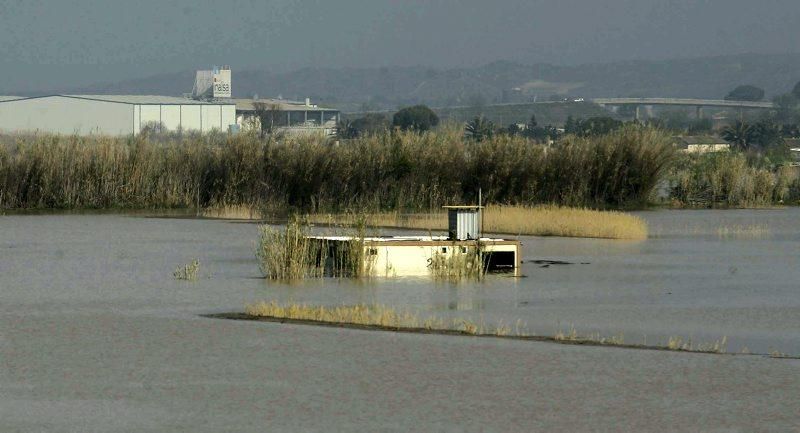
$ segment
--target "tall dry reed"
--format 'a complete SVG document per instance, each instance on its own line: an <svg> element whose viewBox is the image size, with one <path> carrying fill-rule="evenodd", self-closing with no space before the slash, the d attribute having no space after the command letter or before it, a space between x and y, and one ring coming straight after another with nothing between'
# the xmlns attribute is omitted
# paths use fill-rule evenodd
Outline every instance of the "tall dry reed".
<svg viewBox="0 0 800 433"><path fill-rule="evenodd" d="M288 137L278 141L249 134L144 136L124 138L34 135L0 137L0 208L122 208L223 207L231 205L271 206L310 212L340 211L348 209L401 210L429 210L447 203L473 202L480 187L487 202L507 204L549 203L593 207L636 207L644 205L672 159L673 149L662 132L646 128L630 126L603 137L570 138L549 150L519 137L497 136L484 141L465 140L461 131L449 127L426 133L390 132L344 141L337 146L319 137Z"/></svg>
<svg viewBox="0 0 800 433"><path fill-rule="evenodd" d="M297 216L293 216L282 229L266 225L259 226L260 234L259 241L255 253L264 276L269 279L290 280L328 276L341 277L354 277L369 276L371 269L371 262L365 259L365 247L366 225L362 223L350 228L336 227L326 235L349 238L347 242L337 241L324 236L312 236L311 226L308 221Z"/></svg>
<svg viewBox="0 0 800 433"><path fill-rule="evenodd" d="M756 156L748 156L741 153L720 152L711 154L684 156L669 177L673 185L671 195L673 200L682 206L709 207L719 206L728 207L762 207L780 203L793 203L800 199L800 182L792 167L771 168Z"/></svg>

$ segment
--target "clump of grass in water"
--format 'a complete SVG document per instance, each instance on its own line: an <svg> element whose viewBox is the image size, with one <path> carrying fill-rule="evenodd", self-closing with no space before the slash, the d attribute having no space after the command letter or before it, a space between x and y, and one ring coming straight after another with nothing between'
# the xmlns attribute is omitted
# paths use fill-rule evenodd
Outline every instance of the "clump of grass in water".
<svg viewBox="0 0 800 433"><path fill-rule="evenodd" d="M770 230L767 225L759 224L753 224L749 225L743 225L721 226L717 228L717 236L721 239L762 239L768 237L770 234Z"/></svg>
<svg viewBox="0 0 800 433"><path fill-rule="evenodd" d="M721 340L717 340L710 343L700 344L694 345L691 339L684 340L681 336L671 336L667 342L666 347L671 350L684 351L718 353L725 353L727 350L727 337L723 336Z"/></svg>
<svg viewBox="0 0 800 433"><path fill-rule="evenodd" d="M289 220L283 230L278 229L265 225L259 226L260 234L259 243L256 250L256 256L259 260L259 265L266 278L288 280L322 276L324 272L324 264L328 250L315 240L308 237L308 223L295 216Z"/></svg>
<svg viewBox="0 0 800 433"><path fill-rule="evenodd" d="M571 325L569 331L565 333L563 331L559 330L555 333L553 338L557 341L578 341L582 339L578 335L575 327Z"/></svg>
<svg viewBox="0 0 800 433"><path fill-rule="evenodd" d="M310 235L311 224L306 220L294 215L282 230L265 225L260 227L260 237L256 252L262 272L268 279L291 280L307 278L319 278L327 275L341 277L357 277L369 275L371 262L364 260L364 242L366 231L366 225L363 221L351 236L350 242L338 242ZM343 229L336 235L342 235Z"/></svg>
<svg viewBox="0 0 800 433"><path fill-rule="evenodd" d="M197 279L198 274L200 266L200 263L198 259L194 259L188 264L181 266L177 267L173 274L174 278L180 280L193 281Z"/></svg>
<svg viewBox="0 0 800 433"><path fill-rule="evenodd" d="M463 278L480 279L485 275L485 269L480 249L481 247L480 242L475 241L470 245L457 245L454 243L446 247L447 252L443 253L438 250L432 255L430 265L431 272L434 277L440 279L447 279L455 281Z"/></svg>

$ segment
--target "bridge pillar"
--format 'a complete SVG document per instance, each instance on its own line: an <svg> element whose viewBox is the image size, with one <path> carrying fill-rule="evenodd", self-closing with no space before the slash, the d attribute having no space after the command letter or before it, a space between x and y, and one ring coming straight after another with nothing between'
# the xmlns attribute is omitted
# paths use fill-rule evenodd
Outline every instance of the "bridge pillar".
<svg viewBox="0 0 800 433"><path fill-rule="evenodd" d="M635 120L638 121L640 120L640 107L641 106L637 105L635 107Z"/></svg>
<svg viewBox="0 0 800 433"><path fill-rule="evenodd" d="M696 106L696 118L699 120L703 118L703 107L701 106Z"/></svg>

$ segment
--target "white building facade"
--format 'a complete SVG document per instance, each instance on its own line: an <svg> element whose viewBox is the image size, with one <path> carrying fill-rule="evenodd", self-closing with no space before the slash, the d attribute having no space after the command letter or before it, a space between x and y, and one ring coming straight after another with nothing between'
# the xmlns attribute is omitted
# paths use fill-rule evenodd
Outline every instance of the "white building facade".
<svg viewBox="0 0 800 433"><path fill-rule="evenodd" d="M105 135L114 136L137 135L146 128L159 125L166 131L191 131L205 133L213 131L227 132L236 122L236 104L231 101L199 101L185 98L138 95L51 95L28 98L0 97L0 133L47 133L67 135Z"/></svg>

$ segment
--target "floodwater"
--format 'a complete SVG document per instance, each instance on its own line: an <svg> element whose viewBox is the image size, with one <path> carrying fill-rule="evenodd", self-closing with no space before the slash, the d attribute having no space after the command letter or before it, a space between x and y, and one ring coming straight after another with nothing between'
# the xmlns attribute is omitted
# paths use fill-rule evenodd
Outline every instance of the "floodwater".
<svg viewBox="0 0 800 433"><path fill-rule="evenodd" d="M720 356L380 332L206 319L204 313L241 311L244 304L262 299L332 305L375 302L438 317L464 317L490 328L499 323L543 336L574 328L579 335L622 336L626 343L660 344L673 335L702 344L726 338L729 351L800 353L800 208L768 210L658 211L640 213L649 222L652 238L641 242L523 237L523 277L493 275L480 282L439 283L429 279L315 280L292 285L263 281L253 254L258 228L252 223L117 215L0 215L0 431L262 431L269 428L296 431L362 430L421 431L597 430L674 431L713 429L720 431L786 431L800 425L800 361L752 356ZM200 278L194 282L175 281L171 271L195 258L201 261Z"/></svg>

